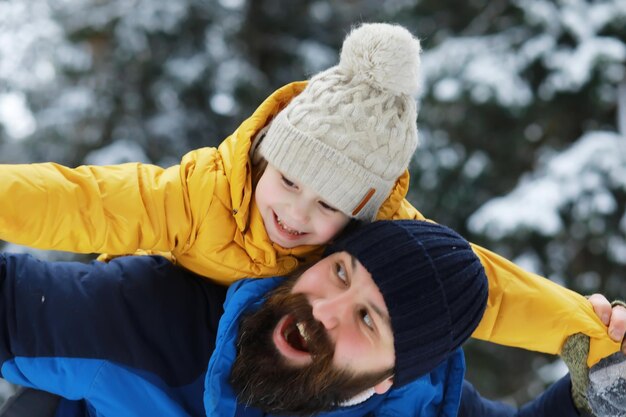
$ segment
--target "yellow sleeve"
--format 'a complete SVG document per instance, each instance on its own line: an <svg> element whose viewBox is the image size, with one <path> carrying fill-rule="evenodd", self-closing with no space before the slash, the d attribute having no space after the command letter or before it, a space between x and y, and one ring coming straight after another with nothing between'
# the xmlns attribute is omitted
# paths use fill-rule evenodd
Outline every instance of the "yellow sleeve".
<svg viewBox="0 0 626 417"><path fill-rule="evenodd" d="M547 279L528 272L502 257L479 246L471 244L484 267L489 281L489 295L487 309L472 337L500 344L553 354L559 354L566 338L576 333L584 333L590 337L590 352L587 365L592 366L602 358L619 350L619 344L610 340L607 330L595 313L590 303L582 296ZM424 216L405 200L394 217L398 218L425 220Z"/></svg>
<svg viewBox="0 0 626 417"><path fill-rule="evenodd" d="M81 166L73 169L51 163L20 165L0 165L0 239L32 247L85 253L102 252L113 254L128 254L140 249L167 251L189 244L193 236L195 214L209 203L212 193L212 160L216 152L205 152L198 154L199 150L187 154L180 165L165 169L152 165L135 163L110 166ZM200 158L206 159L203 164L198 163Z"/></svg>

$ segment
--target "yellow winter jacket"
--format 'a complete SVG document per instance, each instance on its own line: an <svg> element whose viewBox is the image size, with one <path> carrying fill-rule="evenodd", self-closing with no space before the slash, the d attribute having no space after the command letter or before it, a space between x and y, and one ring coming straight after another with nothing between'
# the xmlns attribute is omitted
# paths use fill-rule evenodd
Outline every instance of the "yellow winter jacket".
<svg viewBox="0 0 626 417"><path fill-rule="evenodd" d="M274 93L217 148L203 148L186 153L179 165L165 169L155 166L135 163L112 166L83 166L71 169L52 163L21 165L0 165L0 239L37 248L87 253L129 254L139 250L170 252L178 263L188 269L226 285L244 277L262 277L286 275L304 261L314 261L321 256L322 248L308 246L288 250L272 243L266 234L261 217L254 204L249 153L252 140L257 132L306 86L305 82L288 84ZM485 267L489 281L488 307L474 337L496 343L554 354L559 353L566 337L581 331L592 338L589 365L620 348L608 338L606 329L585 298L548 280L525 271L505 259L474 244L474 249ZM408 190L409 176L407 171L398 180L391 194L378 213L377 219L425 219L404 198Z"/></svg>

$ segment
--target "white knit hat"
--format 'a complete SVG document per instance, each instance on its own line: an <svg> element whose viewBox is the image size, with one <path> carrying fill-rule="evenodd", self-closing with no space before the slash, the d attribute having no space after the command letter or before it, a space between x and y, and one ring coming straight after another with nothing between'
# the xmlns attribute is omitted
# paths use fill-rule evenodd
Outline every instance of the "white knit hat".
<svg viewBox="0 0 626 417"><path fill-rule="evenodd" d="M363 25L351 31L344 41L339 64L313 76L304 91L296 97L275 117L259 147L260 154L272 165L285 174L288 178L311 188L326 202L349 216L369 221L374 220L377 212L390 193L397 179L407 167L417 145L417 110L414 96L418 91L421 47L419 41L402 26L378 23Z"/></svg>

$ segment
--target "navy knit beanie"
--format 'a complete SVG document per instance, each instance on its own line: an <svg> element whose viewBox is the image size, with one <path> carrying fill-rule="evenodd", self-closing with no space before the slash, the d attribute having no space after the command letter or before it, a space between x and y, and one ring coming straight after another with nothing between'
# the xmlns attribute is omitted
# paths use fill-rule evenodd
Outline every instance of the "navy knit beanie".
<svg viewBox="0 0 626 417"><path fill-rule="evenodd" d="M468 242L448 227L429 222L410 220L379 221L358 227L341 236L326 249L326 254L345 251L356 257L372 276L383 296L389 312L394 335L395 357L394 386L402 386L431 371L459 347L474 331L481 319L486 306L488 291L488 284L484 269Z"/></svg>

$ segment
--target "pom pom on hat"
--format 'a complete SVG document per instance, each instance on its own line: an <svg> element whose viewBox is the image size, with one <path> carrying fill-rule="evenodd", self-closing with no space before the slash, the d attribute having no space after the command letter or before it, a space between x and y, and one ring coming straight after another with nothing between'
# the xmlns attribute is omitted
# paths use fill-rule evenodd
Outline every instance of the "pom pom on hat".
<svg viewBox="0 0 626 417"><path fill-rule="evenodd" d="M413 95L417 94L419 87L420 57L421 47L409 31L401 26L377 23L363 25L351 32L344 41L341 53L339 68L349 74L361 76L374 87L382 90L386 90L393 94L404 94Z"/></svg>
<svg viewBox="0 0 626 417"><path fill-rule="evenodd" d="M258 152L272 165L291 179L312 189L327 203L350 217L368 221L374 220L379 209L394 187L398 178L404 173L417 146L417 108L414 96L419 84L421 44L406 29L396 25L380 23L363 25L353 30L345 39L339 64L313 76L304 90L297 96L276 116L258 148Z"/></svg>

